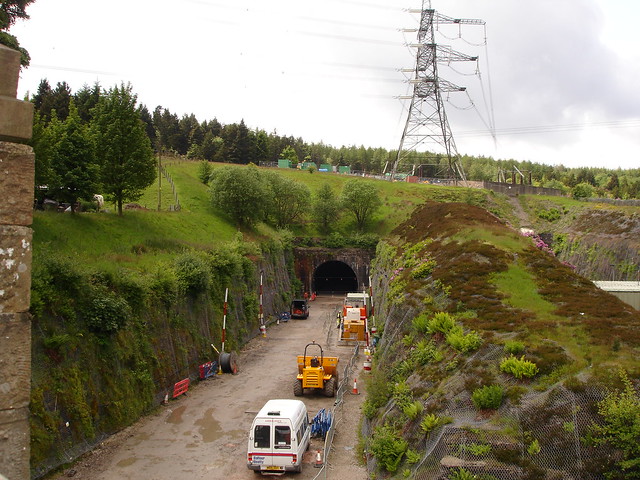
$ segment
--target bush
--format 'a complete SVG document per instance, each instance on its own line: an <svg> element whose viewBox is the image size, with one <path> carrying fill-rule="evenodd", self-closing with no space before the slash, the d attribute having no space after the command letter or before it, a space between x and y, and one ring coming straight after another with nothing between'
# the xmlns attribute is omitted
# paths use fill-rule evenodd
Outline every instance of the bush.
<svg viewBox="0 0 640 480"><path fill-rule="evenodd" d="M472 401L475 407L480 410L489 409L496 409L500 407L503 401L504 391L502 386L498 385L487 385L475 390L472 394Z"/></svg>
<svg viewBox="0 0 640 480"><path fill-rule="evenodd" d="M459 468L451 473L448 477L449 480L477 480L477 477L469 471L463 468Z"/></svg>
<svg viewBox="0 0 640 480"><path fill-rule="evenodd" d="M207 160L202 160L198 167L198 171L197 175L199 180L206 185L209 183L210 178L213 168Z"/></svg>
<svg viewBox="0 0 640 480"><path fill-rule="evenodd" d="M511 374L516 378L521 379L525 377L531 378L537 374L539 370L535 363L525 360L524 355L519 359L512 355L511 354L508 358L503 358L500 364L500 369L502 372Z"/></svg>
<svg viewBox="0 0 640 480"><path fill-rule="evenodd" d="M403 412L410 420L414 420L422 413L424 406L420 401L415 401L403 407Z"/></svg>
<svg viewBox="0 0 640 480"><path fill-rule="evenodd" d="M423 432L428 434L433 430L439 426L447 424L453 421L450 417L440 417L432 413L426 415L423 419L421 423L421 428Z"/></svg>
<svg viewBox="0 0 640 480"><path fill-rule="evenodd" d="M572 197L576 199L587 198L592 197L594 193L594 187L587 183L579 183L572 189L571 193Z"/></svg>
<svg viewBox="0 0 640 480"><path fill-rule="evenodd" d="M431 259L424 259L414 268L411 274L412 278L416 279L425 278L429 276L433 271L437 264L435 260Z"/></svg>
<svg viewBox="0 0 640 480"><path fill-rule="evenodd" d="M421 340L411 352L410 357L413 363L417 366L423 366L433 361L438 357L437 354L438 353L434 342L431 341Z"/></svg>
<svg viewBox="0 0 640 480"><path fill-rule="evenodd" d="M373 435L370 447L373 454L380 466L389 472L394 473L397 469L408 447L407 442L403 439L390 427L386 425L381 427L376 428Z"/></svg>
<svg viewBox="0 0 640 480"><path fill-rule="evenodd" d="M130 316L130 307L124 299L109 292L97 292L94 295L84 313L84 317L87 325L93 332L109 334L113 333L124 327L128 321Z"/></svg>
<svg viewBox="0 0 640 480"><path fill-rule="evenodd" d="M206 291L211 281L209 268L206 262L199 253L184 253L175 260L175 266L179 287L183 292L191 294L197 294Z"/></svg>
<svg viewBox="0 0 640 480"><path fill-rule="evenodd" d="M453 317L449 314L445 312L438 312L429 320L428 325L428 333L432 334L441 333L446 334L455 327L455 321Z"/></svg>
<svg viewBox="0 0 640 480"><path fill-rule="evenodd" d="M481 337L473 331L468 334L463 334L462 327L456 326L446 335L446 342L455 350L462 353L467 353L478 349L482 342Z"/></svg>
<svg viewBox="0 0 640 480"><path fill-rule="evenodd" d="M640 434L640 398L630 379L624 371L620 371L620 375L623 385L623 390L610 391L602 401L598 403L598 414L603 418L603 423L599 425L594 424L590 429L589 436L591 442L597 445L608 445L618 450L621 454L622 459L615 464L615 470L609 473L608 478L640 478Z"/></svg>
<svg viewBox="0 0 640 480"><path fill-rule="evenodd" d="M403 381L395 383L393 390L393 398L397 404L398 408L402 410L413 402L412 392L409 386Z"/></svg>
<svg viewBox="0 0 640 480"><path fill-rule="evenodd" d="M524 351L525 347L524 343L517 341L506 341L504 345L504 350L508 353L514 355L520 354Z"/></svg>
<svg viewBox="0 0 640 480"><path fill-rule="evenodd" d="M412 321L412 328L418 333L426 334L429 333L429 319L426 313L424 313L416 317Z"/></svg>

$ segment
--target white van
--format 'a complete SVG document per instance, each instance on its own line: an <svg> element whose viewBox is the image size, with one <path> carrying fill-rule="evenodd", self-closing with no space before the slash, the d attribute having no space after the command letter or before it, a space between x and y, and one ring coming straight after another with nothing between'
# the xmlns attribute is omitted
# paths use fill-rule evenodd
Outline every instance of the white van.
<svg viewBox="0 0 640 480"><path fill-rule="evenodd" d="M272 473L283 473L287 471L301 472L303 454L309 448L311 431L306 406L301 400L275 399L267 402L258 413L253 421L249 434L247 456L247 464L248 468L257 472Z"/></svg>

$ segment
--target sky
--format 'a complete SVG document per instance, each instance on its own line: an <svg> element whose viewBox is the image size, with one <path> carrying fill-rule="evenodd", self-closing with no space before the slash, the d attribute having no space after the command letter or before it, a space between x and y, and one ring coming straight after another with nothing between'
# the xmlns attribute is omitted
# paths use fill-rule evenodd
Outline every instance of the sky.
<svg viewBox="0 0 640 480"><path fill-rule="evenodd" d="M37 0L26 8L31 19L19 22L9 30L31 54L31 66L21 72L18 97L36 93L40 81L46 78L54 89L58 82L67 81L73 92L97 82L105 89L127 82L151 112L159 105L180 116L193 113L200 122L215 118L225 125L243 120L248 127L338 147L345 145L398 149L411 101L400 97L412 96L411 75L401 70L416 68L415 30L420 20L421 0L109 0ZM640 168L640 34L636 24L640 12L638 0L432 0L431 7L446 17L483 20L485 25L439 26L435 42L479 60L438 65L439 77L467 90L444 95L444 108L459 154L573 167ZM437 145L425 147L438 152Z"/></svg>

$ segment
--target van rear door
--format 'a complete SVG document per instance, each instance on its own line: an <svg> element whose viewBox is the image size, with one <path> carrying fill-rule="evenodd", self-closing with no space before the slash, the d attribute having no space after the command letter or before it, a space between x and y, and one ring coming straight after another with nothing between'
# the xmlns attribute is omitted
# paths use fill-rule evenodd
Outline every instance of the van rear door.
<svg viewBox="0 0 640 480"><path fill-rule="evenodd" d="M261 471L281 471L290 470L297 460L297 455L293 447L292 442L291 428L289 423L280 419L262 419L260 422L255 424L252 434L253 438L252 446L249 453L250 461L253 465L259 465Z"/></svg>

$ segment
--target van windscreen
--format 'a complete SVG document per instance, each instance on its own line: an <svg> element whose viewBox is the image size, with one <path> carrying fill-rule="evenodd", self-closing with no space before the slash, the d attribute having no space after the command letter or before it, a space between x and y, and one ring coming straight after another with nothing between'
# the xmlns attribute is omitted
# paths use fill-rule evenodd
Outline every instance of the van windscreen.
<svg viewBox="0 0 640 480"><path fill-rule="evenodd" d="M270 425L256 425L254 432L254 448L270 448Z"/></svg>
<svg viewBox="0 0 640 480"><path fill-rule="evenodd" d="M277 448L291 448L291 431L289 426L275 426L275 430L274 447Z"/></svg>

